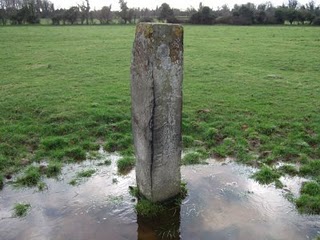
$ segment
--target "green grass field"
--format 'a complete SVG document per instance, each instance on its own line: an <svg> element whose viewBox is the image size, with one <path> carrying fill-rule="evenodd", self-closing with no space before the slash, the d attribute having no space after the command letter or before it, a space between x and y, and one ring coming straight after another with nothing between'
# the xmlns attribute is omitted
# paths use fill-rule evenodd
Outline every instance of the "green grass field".
<svg viewBox="0 0 320 240"><path fill-rule="evenodd" d="M303 173L312 176L319 181L320 169L320 28L306 27L255 27L221 26L185 26L185 54L183 122L183 140L185 148L194 148L205 156L216 156L220 157L233 156L239 161L260 167L265 164L270 165L280 161L302 164L306 168L311 164L318 166L318 170ZM16 172L33 161L45 160L58 162L79 161L85 159L87 152L96 151L101 144L109 151L120 151L124 156L133 154L130 117L130 72L131 50L134 37L134 26L92 26L40 27L25 26L21 27L0 27L0 172L3 176Z"/></svg>

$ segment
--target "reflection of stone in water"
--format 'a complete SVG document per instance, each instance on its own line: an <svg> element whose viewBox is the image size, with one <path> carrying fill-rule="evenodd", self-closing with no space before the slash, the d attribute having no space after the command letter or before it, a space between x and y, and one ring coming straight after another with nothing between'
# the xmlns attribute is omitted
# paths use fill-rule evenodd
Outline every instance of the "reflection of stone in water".
<svg viewBox="0 0 320 240"><path fill-rule="evenodd" d="M38 192L33 189L28 189L17 190L8 185L0 192L0 240L23 240L27 239L38 240L52 239L57 240L73 239L82 240L109 240L137 239L141 240L166 239L178 239L189 240L200 239L217 240L232 239L243 240L270 239L311 240L320 233L320 216L298 215L294 205L284 198L282 191L271 186L263 186L249 178L254 169L232 163L225 165L215 162L211 162L207 165L187 166L182 167L182 176L187 183L188 195L180 207L174 211L167 211L165 218L147 219L135 215L133 197L129 195L128 186L135 185L135 176L133 171L127 176L117 176L116 156L111 165L100 167L95 175L75 188L68 183L78 171L96 166L97 162L84 162L80 164L68 165L64 168L60 181L53 179L44 179L50 190L43 192ZM27 216L23 219L11 218L11 211L14 203L21 201L30 203L32 207ZM291 186L295 186L299 179L289 178ZM118 183L111 182L114 177L118 179Z"/></svg>
<svg viewBox="0 0 320 240"><path fill-rule="evenodd" d="M137 216L138 232L138 240L150 240L165 239L180 240L180 216L181 206L174 206L172 207L166 207L166 212L159 216L152 218L145 217L140 215Z"/></svg>

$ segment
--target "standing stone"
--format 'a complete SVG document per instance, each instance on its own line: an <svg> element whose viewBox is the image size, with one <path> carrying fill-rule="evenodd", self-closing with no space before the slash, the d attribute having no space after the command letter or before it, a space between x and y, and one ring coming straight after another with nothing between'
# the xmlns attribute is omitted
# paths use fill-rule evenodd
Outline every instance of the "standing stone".
<svg viewBox="0 0 320 240"><path fill-rule="evenodd" d="M175 196L180 192L181 175L180 171L181 153L181 131L182 109L183 53L183 29L181 25L171 24L141 23L137 25L135 39L133 49L133 57L131 67L132 122L136 161L136 176L138 189L146 198L154 202L163 201Z"/></svg>

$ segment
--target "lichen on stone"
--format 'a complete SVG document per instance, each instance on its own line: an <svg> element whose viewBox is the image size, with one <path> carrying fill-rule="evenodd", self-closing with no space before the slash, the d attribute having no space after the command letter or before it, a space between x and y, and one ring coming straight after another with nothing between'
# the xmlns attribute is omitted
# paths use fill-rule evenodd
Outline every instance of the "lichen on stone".
<svg viewBox="0 0 320 240"><path fill-rule="evenodd" d="M179 41L180 41L179 39L175 39L172 43L171 41L169 48L170 48L170 56L171 60L173 63L182 59L180 59L181 57L181 49L180 45L181 45Z"/></svg>
<svg viewBox="0 0 320 240"><path fill-rule="evenodd" d="M183 28L179 25L173 27L173 32L176 38L180 38L178 39L182 38L183 34Z"/></svg>
<svg viewBox="0 0 320 240"><path fill-rule="evenodd" d="M153 34L153 26L150 24L146 24L144 25L145 29L144 34L145 38L152 38Z"/></svg>

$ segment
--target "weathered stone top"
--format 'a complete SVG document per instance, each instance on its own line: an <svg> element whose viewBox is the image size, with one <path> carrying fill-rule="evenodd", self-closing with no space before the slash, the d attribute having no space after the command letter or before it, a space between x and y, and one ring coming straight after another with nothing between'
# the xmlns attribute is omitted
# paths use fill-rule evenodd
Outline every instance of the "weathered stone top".
<svg viewBox="0 0 320 240"><path fill-rule="evenodd" d="M140 39L140 42L148 42L153 44L148 47L157 47L163 44L168 45L170 49L170 57L173 63L180 60L182 55L180 53L182 49L181 46L183 46L183 26L179 24L175 24L153 23L139 23L136 28L136 39Z"/></svg>
<svg viewBox="0 0 320 240"><path fill-rule="evenodd" d="M152 39L158 39L158 38L163 40L166 39L170 41L171 39L171 41L176 38L182 38L183 34L183 29L182 25L177 24L173 24L153 23L139 23L137 26L136 31L136 35L144 34L144 37Z"/></svg>
<svg viewBox="0 0 320 240"><path fill-rule="evenodd" d="M136 31L136 35L144 33L147 38L157 37L166 38L168 35L175 38L181 38L183 35L183 29L182 25L178 24L158 23L152 23L142 22L137 25Z"/></svg>

